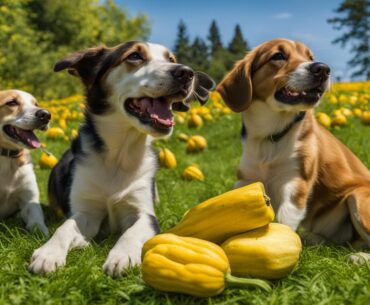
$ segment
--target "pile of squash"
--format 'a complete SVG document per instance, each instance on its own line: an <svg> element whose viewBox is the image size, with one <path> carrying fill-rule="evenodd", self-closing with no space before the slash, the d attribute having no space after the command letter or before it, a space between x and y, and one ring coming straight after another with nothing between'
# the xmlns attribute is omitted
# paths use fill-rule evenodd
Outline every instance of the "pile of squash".
<svg viewBox="0 0 370 305"><path fill-rule="evenodd" d="M298 235L286 225L276 223L272 223L275 215L262 183L257 182L252 184L209 199L187 211L180 222L166 233L157 235L145 243L142 253L142 275L145 282L152 287L162 291L183 293L195 296L205 297L214 296L222 292L226 285L252 285L268 291L272 288L265 279L278 279L289 275L297 264L301 251L301 241Z"/></svg>

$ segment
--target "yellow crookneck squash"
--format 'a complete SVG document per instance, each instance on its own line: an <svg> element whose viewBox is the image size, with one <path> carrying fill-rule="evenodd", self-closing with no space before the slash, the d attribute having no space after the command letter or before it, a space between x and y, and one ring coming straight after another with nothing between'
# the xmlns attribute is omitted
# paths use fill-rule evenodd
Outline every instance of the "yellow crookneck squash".
<svg viewBox="0 0 370 305"><path fill-rule="evenodd" d="M200 297L208 297L217 295L223 292L226 284L232 285L245 286L250 285L259 287L267 291L271 289L268 283L262 280L255 279L239 278L231 276L229 262L224 252L221 247L213 243L195 238L177 236L173 234L159 234L145 243L142 252L143 261L141 268L144 281L152 287L161 291L183 293Z"/></svg>
<svg viewBox="0 0 370 305"><path fill-rule="evenodd" d="M265 193L263 183L257 182L252 184L233 190L209 199L204 202L197 205L186 212L182 220L173 228L167 232L181 236L194 237L217 243L221 243L230 237L259 227L265 226L273 220L275 215L270 203L269 199Z"/></svg>
<svg viewBox="0 0 370 305"><path fill-rule="evenodd" d="M276 223L272 223L268 225L239 235L234 236L225 241L222 246L229 260L232 274L236 276L249 276L268 279L280 279L290 274L298 262L302 247L300 237L288 226Z"/></svg>

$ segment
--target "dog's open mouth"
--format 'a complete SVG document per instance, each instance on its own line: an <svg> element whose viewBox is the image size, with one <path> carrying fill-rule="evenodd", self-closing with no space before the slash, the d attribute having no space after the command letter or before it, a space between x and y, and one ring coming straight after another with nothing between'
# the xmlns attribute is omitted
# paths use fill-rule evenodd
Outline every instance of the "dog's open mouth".
<svg viewBox="0 0 370 305"><path fill-rule="evenodd" d="M4 125L3 129L6 135L17 142L21 143L27 147L33 149L38 148L42 145L41 144L39 140L33 132L32 130L26 130L16 127L9 125Z"/></svg>
<svg viewBox="0 0 370 305"><path fill-rule="evenodd" d="M171 103L167 101L165 97L154 98L146 97L140 98L130 98L125 101L124 105L127 112L132 115L136 117L144 124L150 125L157 130L161 132L168 132L172 127L175 124L171 110Z"/></svg>
<svg viewBox="0 0 370 305"><path fill-rule="evenodd" d="M285 87L281 89L275 93L275 99L283 103L295 105L296 104L301 104L301 103L313 105L317 103L320 99L324 93L325 89L320 86L318 87L307 90L301 91L295 91L287 87Z"/></svg>

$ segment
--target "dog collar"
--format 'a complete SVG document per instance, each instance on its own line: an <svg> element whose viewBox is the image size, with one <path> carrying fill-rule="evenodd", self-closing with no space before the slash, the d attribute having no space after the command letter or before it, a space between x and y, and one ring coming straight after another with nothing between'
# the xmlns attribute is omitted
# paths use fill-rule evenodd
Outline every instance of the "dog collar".
<svg viewBox="0 0 370 305"><path fill-rule="evenodd" d="M304 111L300 111L295 117L293 121L289 124L281 131L277 133L271 135L267 137L268 140L272 142L277 142L286 135L295 124L301 121L302 121L305 116L306 112Z"/></svg>
<svg viewBox="0 0 370 305"><path fill-rule="evenodd" d="M2 148L0 148L0 155L3 156L11 158L18 158L21 154L21 150L13 150Z"/></svg>

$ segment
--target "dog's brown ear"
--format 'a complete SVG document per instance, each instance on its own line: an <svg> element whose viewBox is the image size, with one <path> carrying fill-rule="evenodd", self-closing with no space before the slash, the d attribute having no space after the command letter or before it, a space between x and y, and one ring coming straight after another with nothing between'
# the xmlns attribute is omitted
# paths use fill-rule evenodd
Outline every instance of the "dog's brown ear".
<svg viewBox="0 0 370 305"><path fill-rule="evenodd" d="M236 63L233 69L228 73L217 87L216 90L219 92L226 103L234 112L241 112L247 109L251 103L252 97L252 82L251 77L252 61L248 54L247 58L240 61Z"/></svg>
<svg viewBox="0 0 370 305"><path fill-rule="evenodd" d="M80 77L83 82L87 87L91 85L94 81L100 69L100 66L109 49L104 46L97 46L99 47L90 48L79 51L66 56L57 62L54 67L54 72L58 72L67 69L70 74L76 76Z"/></svg>

